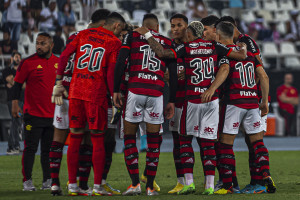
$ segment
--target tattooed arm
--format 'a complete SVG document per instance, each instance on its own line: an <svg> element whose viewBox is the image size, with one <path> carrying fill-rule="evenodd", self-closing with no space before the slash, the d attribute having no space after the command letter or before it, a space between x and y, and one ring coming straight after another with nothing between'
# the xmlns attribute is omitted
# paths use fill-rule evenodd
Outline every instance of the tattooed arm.
<svg viewBox="0 0 300 200"><path fill-rule="evenodd" d="M147 39L147 40L151 48L156 54L158 57L163 58L176 58L175 52L170 49L164 49L164 47L158 42L157 42L153 36L152 36ZM150 30L145 27L141 27L134 30L135 31L145 36L145 34L149 32L151 34L149 31Z"/></svg>

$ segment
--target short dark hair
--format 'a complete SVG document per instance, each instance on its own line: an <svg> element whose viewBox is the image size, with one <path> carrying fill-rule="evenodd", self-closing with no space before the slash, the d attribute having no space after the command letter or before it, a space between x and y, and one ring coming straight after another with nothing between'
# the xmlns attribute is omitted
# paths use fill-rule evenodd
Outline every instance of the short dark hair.
<svg viewBox="0 0 300 200"><path fill-rule="evenodd" d="M107 17L106 22L107 24L111 24L117 21L121 22L125 24L126 24L126 22L124 18L119 13L115 12L111 12Z"/></svg>
<svg viewBox="0 0 300 200"><path fill-rule="evenodd" d="M217 32L218 30L222 32L222 36L223 34L224 36L229 38L233 37L234 30L234 26L231 22L223 21L219 23L218 23L216 27Z"/></svg>
<svg viewBox="0 0 300 200"><path fill-rule="evenodd" d="M183 19L188 25L188 18L184 15L180 13L178 13L174 14L170 19L170 23L172 20L173 19L178 18Z"/></svg>
<svg viewBox="0 0 300 200"><path fill-rule="evenodd" d="M14 51L13 53L12 51L11 57L13 57L17 54L21 56L19 57L22 57L21 53L16 51Z"/></svg>
<svg viewBox="0 0 300 200"><path fill-rule="evenodd" d="M133 31L134 28L132 24L128 23L126 23L124 30L125 31L129 31L127 32L132 31Z"/></svg>
<svg viewBox="0 0 300 200"><path fill-rule="evenodd" d="M157 24L159 22L158 19L156 15L151 13L146 13L148 14L145 14L143 18L143 22L148 19L153 19L157 21Z"/></svg>
<svg viewBox="0 0 300 200"><path fill-rule="evenodd" d="M216 16L214 15L210 15L206 17L201 19L201 23L205 26L211 26L215 25L215 23L220 19Z"/></svg>
<svg viewBox="0 0 300 200"><path fill-rule="evenodd" d="M109 10L105 9L99 9L94 12L93 13L91 17L91 21L92 23L96 23L100 21L101 20L106 20L109 15L111 12Z"/></svg>
<svg viewBox="0 0 300 200"><path fill-rule="evenodd" d="M51 41L52 39L52 37L49 33L45 32L40 32L40 34L39 32L37 36L41 36L48 37Z"/></svg>
<svg viewBox="0 0 300 200"><path fill-rule="evenodd" d="M225 16L221 17L216 23L215 26L216 27L218 23L223 22L229 22L233 24L235 27L236 25L237 27L236 22L233 17L229 16Z"/></svg>

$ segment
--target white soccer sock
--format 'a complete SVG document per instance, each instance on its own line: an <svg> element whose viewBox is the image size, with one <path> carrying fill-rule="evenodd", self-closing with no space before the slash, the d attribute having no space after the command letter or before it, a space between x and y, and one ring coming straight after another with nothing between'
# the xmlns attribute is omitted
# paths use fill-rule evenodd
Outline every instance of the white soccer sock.
<svg viewBox="0 0 300 200"><path fill-rule="evenodd" d="M101 184L102 185L106 184L106 180L104 179L102 179Z"/></svg>
<svg viewBox="0 0 300 200"><path fill-rule="evenodd" d="M214 189L214 177L216 176L211 175L207 175L206 178L205 189L212 188Z"/></svg>
<svg viewBox="0 0 300 200"><path fill-rule="evenodd" d="M184 177L178 177L177 179L178 183L179 183L183 185L184 185Z"/></svg>
<svg viewBox="0 0 300 200"><path fill-rule="evenodd" d="M99 188L100 186L100 184L94 184L94 188Z"/></svg>
<svg viewBox="0 0 300 200"><path fill-rule="evenodd" d="M187 173L183 176L185 176L185 184L188 185L192 184L193 182L193 174L191 173Z"/></svg>

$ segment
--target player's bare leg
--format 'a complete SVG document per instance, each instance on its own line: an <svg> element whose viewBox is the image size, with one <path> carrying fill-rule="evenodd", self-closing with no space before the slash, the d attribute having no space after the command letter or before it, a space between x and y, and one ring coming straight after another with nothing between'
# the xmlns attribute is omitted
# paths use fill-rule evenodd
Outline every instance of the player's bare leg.
<svg viewBox="0 0 300 200"><path fill-rule="evenodd" d="M138 129L139 125L139 123L132 123L125 120L124 121L124 147L125 145L124 153L124 157L127 169L129 173L132 183L122 195L139 195L141 192L140 182L139 177L138 156L138 150L136 144L136 133Z"/></svg>
<svg viewBox="0 0 300 200"><path fill-rule="evenodd" d="M62 195L62 192L60 187L59 174L62 157L63 153L63 149L66 139L68 135L69 131L68 129L60 129L54 128L54 133L53 140L51 146L49 155L50 165L52 183L51 184L51 194L54 195Z"/></svg>

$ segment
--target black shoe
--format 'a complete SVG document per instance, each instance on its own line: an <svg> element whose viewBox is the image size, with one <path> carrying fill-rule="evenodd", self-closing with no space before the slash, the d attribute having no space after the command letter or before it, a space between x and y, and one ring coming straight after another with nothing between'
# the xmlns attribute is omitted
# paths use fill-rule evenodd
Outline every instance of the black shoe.
<svg viewBox="0 0 300 200"><path fill-rule="evenodd" d="M7 149L7 150L6 154L9 155L15 155L16 153L14 149Z"/></svg>
<svg viewBox="0 0 300 200"><path fill-rule="evenodd" d="M266 176L268 177L264 178L265 185L268 193L275 193L276 191L276 186L272 178L270 177L272 176Z"/></svg>

